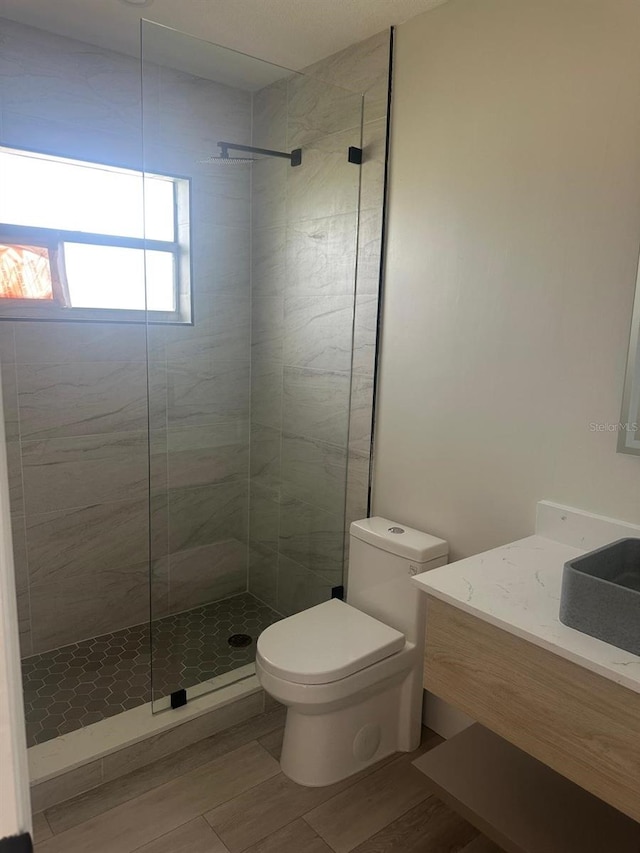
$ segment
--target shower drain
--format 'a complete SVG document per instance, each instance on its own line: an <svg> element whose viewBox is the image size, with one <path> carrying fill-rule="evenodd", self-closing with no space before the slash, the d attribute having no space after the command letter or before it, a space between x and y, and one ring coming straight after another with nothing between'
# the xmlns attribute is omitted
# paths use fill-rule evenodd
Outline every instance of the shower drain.
<svg viewBox="0 0 640 853"><path fill-rule="evenodd" d="M236 648L243 648L247 647L252 644L253 641L251 636L247 634L240 633L231 635L228 639L228 643L231 647Z"/></svg>

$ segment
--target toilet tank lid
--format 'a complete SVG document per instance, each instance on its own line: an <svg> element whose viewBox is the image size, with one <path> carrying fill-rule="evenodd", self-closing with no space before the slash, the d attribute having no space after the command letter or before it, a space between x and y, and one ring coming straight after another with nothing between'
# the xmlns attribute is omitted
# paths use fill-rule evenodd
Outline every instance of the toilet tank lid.
<svg viewBox="0 0 640 853"><path fill-rule="evenodd" d="M390 553L420 563L424 563L448 555L448 542L444 540L382 517L373 517L352 522L350 529L351 536Z"/></svg>

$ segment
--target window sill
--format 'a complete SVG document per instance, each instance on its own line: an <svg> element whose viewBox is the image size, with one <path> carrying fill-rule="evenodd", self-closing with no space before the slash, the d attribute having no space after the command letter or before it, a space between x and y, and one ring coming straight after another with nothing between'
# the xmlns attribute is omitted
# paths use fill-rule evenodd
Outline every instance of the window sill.
<svg viewBox="0 0 640 853"><path fill-rule="evenodd" d="M115 323L161 325L193 325L192 320L184 317L178 312L148 312L139 310L109 309L62 308L57 305L23 305L6 305L0 304L0 320L27 321Z"/></svg>

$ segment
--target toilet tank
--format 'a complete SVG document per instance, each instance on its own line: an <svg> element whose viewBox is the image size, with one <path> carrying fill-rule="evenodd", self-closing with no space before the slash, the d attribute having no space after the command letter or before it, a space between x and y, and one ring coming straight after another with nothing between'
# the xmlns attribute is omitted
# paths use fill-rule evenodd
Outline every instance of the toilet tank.
<svg viewBox="0 0 640 853"><path fill-rule="evenodd" d="M350 528L350 546L347 588L347 603L404 633L408 641L424 643L424 629L425 597L410 580L412 576L446 564L448 556L448 542L380 516L353 522Z"/></svg>

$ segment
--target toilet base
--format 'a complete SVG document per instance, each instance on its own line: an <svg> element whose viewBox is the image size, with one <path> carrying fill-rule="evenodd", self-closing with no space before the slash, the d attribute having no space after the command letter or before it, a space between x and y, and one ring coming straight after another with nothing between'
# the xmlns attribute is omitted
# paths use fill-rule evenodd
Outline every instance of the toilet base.
<svg viewBox="0 0 640 853"><path fill-rule="evenodd" d="M420 736L420 726L414 726L409 739L400 736L401 718L406 711L408 684L405 680L349 706L318 714L301 713L292 707L288 708L280 763L282 772L296 783L311 787L330 785L350 776L396 751L407 751L418 747Z"/></svg>

